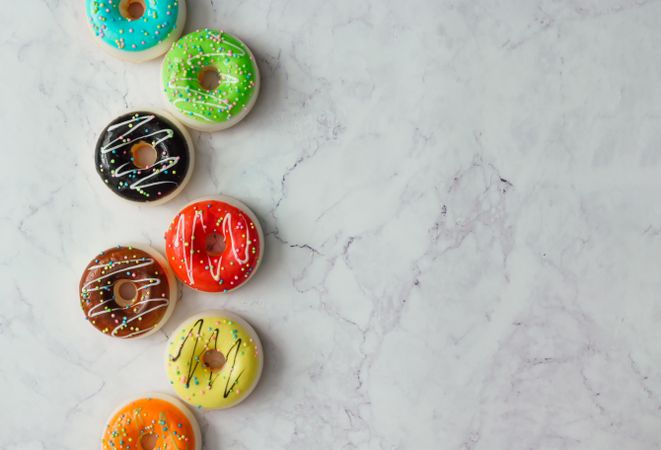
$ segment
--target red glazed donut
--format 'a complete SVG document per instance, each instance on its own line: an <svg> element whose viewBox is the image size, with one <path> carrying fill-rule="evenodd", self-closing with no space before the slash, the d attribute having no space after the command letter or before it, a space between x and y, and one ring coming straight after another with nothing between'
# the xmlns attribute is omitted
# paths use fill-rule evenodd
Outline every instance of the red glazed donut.
<svg viewBox="0 0 661 450"><path fill-rule="evenodd" d="M238 201L227 197L221 197L217 199L204 199L191 203L177 214L165 234L167 258L176 276L186 284L195 289L208 292L228 292L241 286L253 276L261 262L263 246L263 234L256 216L244 205Z"/></svg>

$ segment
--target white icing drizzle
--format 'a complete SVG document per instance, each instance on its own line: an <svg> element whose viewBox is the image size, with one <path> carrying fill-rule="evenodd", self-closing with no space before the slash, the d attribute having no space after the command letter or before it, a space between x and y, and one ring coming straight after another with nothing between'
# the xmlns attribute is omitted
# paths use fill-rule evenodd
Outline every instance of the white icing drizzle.
<svg viewBox="0 0 661 450"><path fill-rule="evenodd" d="M213 103L197 100L193 102L198 105L202 105L214 108L222 108L223 110L227 109L230 105L221 103L218 98L209 93L197 88L191 87L191 85L180 85L174 84L178 81L184 81L184 79L170 81L167 86L174 90L184 90L188 92L193 92L199 96L207 97L212 100L217 100ZM186 113L208 122L212 122L212 120L205 116L194 111L186 111ZM172 101L175 106L181 103L189 103L189 99L177 98ZM222 77L229 76L223 74Z"/></svg>
<svg viewBox="0 0 661 450"><path fill-rule="evenodd" d="M164 141L173 137L175 133L170 129L165 129L156 131L140 137L124 142L125 138L136 131L140 127L154 119L155 119L156 115L147 115L143 116L137 116L123 122L108 127L108 131L130 124L133 122L140 122L130 128L129 131L119 136L101 148L101 153L104 154L133 143L141 139L158 135L163 133L166 135L155 141L152 145L155 146ZM123 141L117 144L117 141Z"/></svg>
<svg viewBox="0 0 661 450"><path fill-rule="evenodd" d="M82 292L91 292L101 290L106 288L106 286L101 286L94 288L88 289L89 286L113 275L122 272L129 271L143 267L146 267L154 263L154 259L150 258L138 258L136 259L129 259L117 261L110 261L107 263L89 266L88 271L106 267L111 267L115 265L137 263L137 264L126 267L121 267L117 270L105 274L86 283L82 288Z"/></svg>
<svg viewBox="0 0 661 450"><path fill-rule="evenodd" d="M234 238L232 232L232 216L229 212L223 217L222 227L223 235L227 237L231 242L231 248L235 258L240 265L247 263L249 259L250 230L248 226L245 227L246 231L246 241L244 258L240 258L239 250L235 245ZM214 273L213 263L211 258L208 254L207 256L210 274L215 281L220 281L220 270L222 263L222 256L218 259L218 263Z"/></svg>
<svg viewBox="0 0 661 450"><path fill-rule="evenodd" d="M142 316L162 308L166 308L169 304L169 299L165 298L159 298L153 299L149 298L135 304L136 305L143 302L148 303L160 303L155 306L150 308L126 321L118 325L111 333L113 336L121 327L126 326L133 321L138 320ZM127 338L131 337L148 332L149 331L156 327L156 325L146 329L134 331L134 332L123 337Z"/></svg>
<svg viewBox="0 0 661 450"><path fill-rule="evenodd" d="M184 214L180 214L177 225L173 246L175 248L179 248L181 245L183 256L185 269L190 283L194 283L193 262L193 257L194 249L192 243L186 243L186 223ZM194 236L196 226L199 219L202 224L204 229L206 230L203 220L202 211L196 210L194 217L190 236Z"/></svg>
<svg viewBox="0 0 661 450"><path fill-rule="evenodd" d="M131 190L143 189L157 185L168 184L172 184L177 185L177 183L173 181L159 181L143 184L148 180L157 175L162 171L170 169L178 163L180 157L169 157L155 163L150 169L162 164L166 165L158 170L155 170L146 176L139 178L129 186ZM122 169L132 163L126 162L117 168L112 175L115 178L119 178L131 173L136 173L146 170L144 169L133 168L120 172Z"/></svg>
<svg viewBox="0 0 661 450"><path fill-rule="evenodd" d="M149 313L168 306L170 302L168 298L149 298L141 300L125 307L120 307L108 309L102 309L103 306L114 301L114 296L112 298L100 303L89 310L88 315L89 318L94 318L106 314L110 314L119 311L123 311L135 308L139 305L154 303L158 304L125 321L123 321L112 330L110 334L114 336L121 328L125 327L130 323ZM123 339L147 332L154 328L155 326L149 328L135 331L125 336L121 336Z"/></svg>

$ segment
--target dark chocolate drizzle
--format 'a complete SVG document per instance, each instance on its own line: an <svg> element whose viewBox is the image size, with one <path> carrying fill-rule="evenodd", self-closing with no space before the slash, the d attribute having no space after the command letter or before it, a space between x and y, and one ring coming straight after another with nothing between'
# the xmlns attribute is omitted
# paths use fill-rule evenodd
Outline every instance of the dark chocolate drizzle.
<svg viewBox="0 0 661 450"><path fill-rule="evenodd" d="M118 195L130 201L147 202L159 200L175 191L183 181L190 168L190 151L186 139L177 126L165 118L150 111L136 111L118 117L105 127L97 142L95 152L96 170L109 188ZM143 170L133 164L132 146L142 141L153 146L157 153L157 162Z"/></svg>

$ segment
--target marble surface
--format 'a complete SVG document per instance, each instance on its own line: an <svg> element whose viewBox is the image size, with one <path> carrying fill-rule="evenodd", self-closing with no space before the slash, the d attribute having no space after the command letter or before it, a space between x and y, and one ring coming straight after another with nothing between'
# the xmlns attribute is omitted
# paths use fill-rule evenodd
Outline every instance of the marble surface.
<svg viewBox="0 0 661 450"><path fill-rule="evenodd" d="M265 344L266 364L262 383L246 402L231 410L199 414L207 449L652 449L661 447L661 204L655 200L661 186L661 27L661 2L640 0L411 0L298 0L242 1L191 0L187 31L204 26L220 27L243 38L258 56L264 87L254 112L236 128L215 134L193 134L199 157L193 181L180 197L155 209L123 203L106 189L94 171L92 149L100 129L116 115L136 106L161 106L158 61L136 66L109 58L98 50L85 27L82 2L71 0L23 0L0 16L0 124L3 154L0 259L0 448L4 450L97 449L106 416L125 398L148 391L170 392L163 367L166 336L189 314L212 307L225 307L242 314L256 326ZM76 288L82 268L96 252L115 243L145 242L163 250L163 232L176 211L190 200L220 192L240 198L256 211L267 233L265 264L244 289L224 297L185 290L182 301L163 331L138 342L115 341L97 333L82 319Z"/></svg>

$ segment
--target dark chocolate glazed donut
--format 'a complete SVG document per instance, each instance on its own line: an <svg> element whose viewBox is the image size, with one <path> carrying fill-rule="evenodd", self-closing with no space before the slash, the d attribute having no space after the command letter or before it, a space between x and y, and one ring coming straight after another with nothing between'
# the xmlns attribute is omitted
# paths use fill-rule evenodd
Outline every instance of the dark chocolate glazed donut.
<svg viewBox="0 0 661 450"><path fill-rule="evenodd" d="M178 194L187 182L193 165L193 152L187 132L173 120L151 111L141 110L125 114L112 121L101 133L96 145L95 154L96 169L103 180L112 191L126 200L138 202L165 202Z"/></svg>

